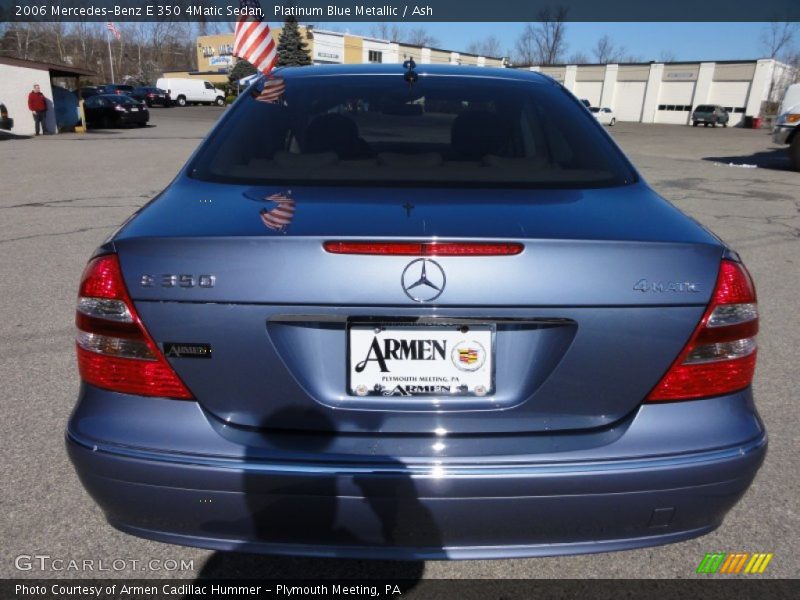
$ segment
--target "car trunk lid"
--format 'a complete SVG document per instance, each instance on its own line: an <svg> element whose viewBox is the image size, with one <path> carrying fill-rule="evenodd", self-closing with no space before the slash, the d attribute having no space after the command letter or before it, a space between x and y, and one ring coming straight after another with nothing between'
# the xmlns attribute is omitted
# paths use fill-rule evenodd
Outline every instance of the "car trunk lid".
<svg viewBox="0 0 800 600"><path fill-rule="evenodd" d="M150 206L114 239L128 287L147 328L159 343L210 346L212 358L201 360L181 352L167 357L206 410L229 423L258 427L316 430L322 421L332 430L360 432L525 432L591 428L610 425L636 408L679 353L700 318L714 285L722 252L721 243L641 184L607 190L460 190L455 201L453 191L355 188L309 189L242 188L184 183ZM491 328L490 356L492 389L484 396L437 392L422 396L397 394L359 396L350 385L350 327L362 323L421 328ZM502 241L523 244L523 252L512 256L430 256L447 278L440 295L431 302L416 302L409 295L402 275L419 256L332 254L323 248L327 240ZM277 209L288 222L275 229L263 220L264 212Z"/></svg>

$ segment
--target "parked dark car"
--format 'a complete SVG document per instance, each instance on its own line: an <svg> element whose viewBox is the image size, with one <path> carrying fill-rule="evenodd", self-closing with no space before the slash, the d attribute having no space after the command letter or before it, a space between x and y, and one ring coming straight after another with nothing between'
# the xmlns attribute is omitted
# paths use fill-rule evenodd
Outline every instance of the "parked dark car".
<svg viewBox="0 0 800 600"><path fill-rule="evenodd" d="M162 89L155 87L137 87L131 92L130 96L138 100L146 103L150 107L157 105L165 107L169 107L172 106L172 101L169 93Z"/></svg>
<svg viewBox="0 0 800 600"><path fill-rule="evenodd" d="M103 94L129 95L134 91L134 87L130 85L120 84L103 84L98 87Z"/></svg>
<svg viewBox="0 0 800 600"><path fill-rule="evenodd" d="M87 123L90 128L109 127L116 127L131 125L145 126L149 120L149 112L146 104L126 95L101 94L90 97L85 101L84 107Z"/></svg>
<svg viewBox="0 0 800 600"><path fill-rule="evenodd" d="M80 97L84 99L84 100L90 97L104 93L102 88L99 86L86 86L80 88Z"/></svg>
<svg viewBox="0 0 800 600"><path fill-rule="evenodd" d="M713 127L719 124L726 128L729 121L729 113L723 107L716 105L698 105L695 109L692 115L692 124L696 127L701 123L706 127L710 125Z"/></svg>
<svg viewBox="0 0 800 600"><path fill-rule="evenodd" d="M14 122L13 118L10 118L6 106L2 103L0 103L0 129L9 131L13 128Z"/></svg>
<svg viewBox="0 0 800 600"><path fill-rule="evenodd" d="M67 450L82 483L113 526L127 533L164 542L230 551L409 560L513 557L611 551L675 542L712 532L748 489L766 454L767 438L752 397L759 313L753 283L736 252L653 190L581 102L552 79L530 71L419 64L415 79L399 64L280 68L258 81L228 109L172 183L93 253L80 282L76 315L77 364L82 382L67 431Z"/></svg>

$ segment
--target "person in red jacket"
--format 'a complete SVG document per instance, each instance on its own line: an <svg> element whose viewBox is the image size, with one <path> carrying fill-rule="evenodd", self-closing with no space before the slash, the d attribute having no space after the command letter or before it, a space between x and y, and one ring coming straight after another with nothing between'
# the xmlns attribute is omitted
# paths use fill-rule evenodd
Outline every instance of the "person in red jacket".
<svg viewBox="0 0 800 600"><path fill-rule="evenodd" d="M40 136L40 124L42 133L47 133L46 126L47 103L44 94L41 92L39 84L35 84L28 97L28 106L30 111L32 112L35 124L35 134Z"/></svg>

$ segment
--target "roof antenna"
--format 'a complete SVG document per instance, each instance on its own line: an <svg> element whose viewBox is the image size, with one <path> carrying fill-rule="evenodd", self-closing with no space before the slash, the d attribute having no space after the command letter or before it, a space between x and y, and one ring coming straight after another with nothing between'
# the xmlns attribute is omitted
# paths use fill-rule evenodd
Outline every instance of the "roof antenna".
<svg viewBox="0 0 800 600"><path fill-rule="evenodd" d="M403 68L406 69L404 76L405 81L409 84L410 88L418 79L418 74L413 70L416 68L416 64L412 58L408 58L403 64Z"/></svg>

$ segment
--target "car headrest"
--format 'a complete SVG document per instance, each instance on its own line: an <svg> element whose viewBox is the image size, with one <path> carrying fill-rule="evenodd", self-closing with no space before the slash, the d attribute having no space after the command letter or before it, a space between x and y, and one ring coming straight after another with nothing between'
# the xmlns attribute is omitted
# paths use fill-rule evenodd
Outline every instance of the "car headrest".
<svg viewBox="0 0 800 600"><path fill-rule="evenodd" d="M318 116L309 124L306 135L305 153L318 153L333 152L343 159L358 157L361 145L356 124L350 118L337 114L331 113Z"/></svg>
<svg viewBox="0 0 800 600"><path fill-rule="evenodd" d="M483 111L462 113L453 122L451 132L451 146L459 157L472 160L479 159L486 155L491 154L501 156L505 155L509 142L509 129L507 121L502 118L497 114Z"/></svg>

